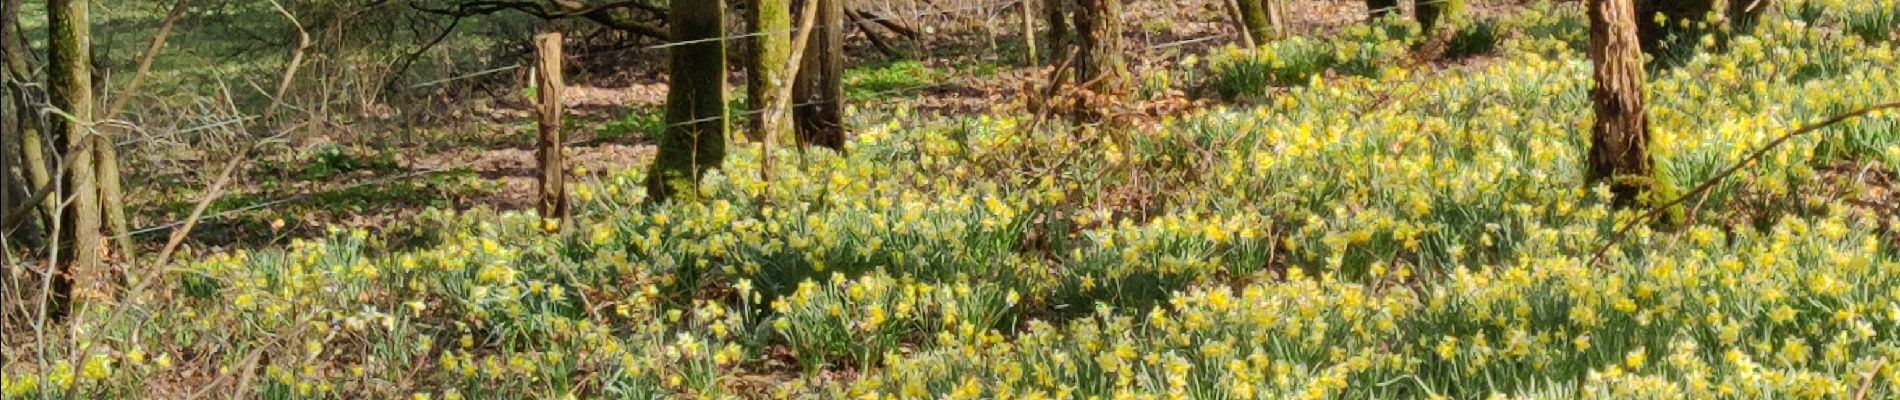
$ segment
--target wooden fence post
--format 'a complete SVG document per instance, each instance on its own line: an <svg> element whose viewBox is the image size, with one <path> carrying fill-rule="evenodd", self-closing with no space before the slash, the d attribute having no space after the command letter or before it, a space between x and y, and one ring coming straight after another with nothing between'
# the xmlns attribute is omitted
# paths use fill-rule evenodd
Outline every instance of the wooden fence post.
<svg viewBox="0 0 1900 400"><path fill-rule="evenodd" d="M562 121L564 111L563 92L565 88L562 73L562 50L563 36L558 30L536 35L537 60L536 77L537 82L539 138L537 142L537 157L541 171L538 179L540 193L539 210L543 218L560 220L564 224L569 215L568 203L564 189L565 169L563 152Z"/></svg>

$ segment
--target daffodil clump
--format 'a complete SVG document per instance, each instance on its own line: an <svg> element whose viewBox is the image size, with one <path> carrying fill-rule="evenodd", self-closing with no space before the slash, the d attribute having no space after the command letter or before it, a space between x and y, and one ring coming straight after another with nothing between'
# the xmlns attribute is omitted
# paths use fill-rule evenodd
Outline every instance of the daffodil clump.
<svg viewBox="0 0 1900 400"><path fill-rule="evenodd" d="M841 274L834 274L827 285L809 280L802 282L795 292L774 302L771 307L778 315L773 326L797 358L816 370L837 359L839 365L866 367L898 350L904 340L934 336L946 340L989 333L1002 326L1008 313L1020 299L1017 293L989 284L962 281L934 285L898 280L885 273L877 272L849 281Z"/></svg>
<svg viewBox="0 0 1900 400"><path fill-rule="evenodd" d="M1900 161L1900 116L1884 112L1793 139L1694 199L1681 226L1641 227L1595 256L1615 230L1642 210L1614 210L1606 188L1585 183L1582 168L1591 120L1589 62L1574 41L1586 34L1578 6L1545 4L1501 19L1498 58L1435 71L1369 61L1370 73L1301 73L1293 87L1255 93L1257 104L1198 110L1123 127L1078 126L1017 115L939 119L902 109L858 112L848 152L782 150L776 175L761 177L756 148L741 152L667 205L646 205L643 168L632 168L573 188L577 216L565 223L516 212L429 212L412 222L429 235L416 243L390 243L367 231L338 232L274 249L212 253L166 269L162 292L132 294L124 303L78 310L68 336L47 336L37 352L11 353L1 374L6 397L175 398L197 390L238 391L272 399L698 398L1894 398L1900 387L1900 260L1885 186ZM1791 129L1856 107L1900 99L1900 49L1842 29L1862 2L1790 3L1748 35L1698 40L1704 51L1651 74L1652 151L1664 182L1686 188L1704 181ZM1403 56L1419 39L1388 21L1280 44L1340 63Z"/></svg>
<svg viewBox="0 0 1900 400"><path fill-rule="evenodd" d="M1262 44L1259 50L1249 50L1231 46L1219 50L1211 58L1208 84L1215 93L1224 99L1248 99L1262 97L1270 87L1302 85L1330 70L1343 74L1377 78L1385 68L1406 64L1408 50L1427 38L1420 35L1422 29L1415 21L1396 15L1392 15L1364 24L1347 27L1330 39L1295 37Z"/></svg>

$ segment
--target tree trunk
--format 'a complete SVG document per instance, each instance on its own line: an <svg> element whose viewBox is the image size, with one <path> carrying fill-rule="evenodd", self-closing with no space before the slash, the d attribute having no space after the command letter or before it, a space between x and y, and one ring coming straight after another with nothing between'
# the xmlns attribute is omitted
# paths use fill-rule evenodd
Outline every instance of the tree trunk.
<svg viewBox="0 0 1900 400"><path fill-rule="evenodd" d="M1086 92L1084 96L1085 100L1076 110L1076 116L1079 121L1097 122L1104 116L1103 109L1114 104L1127 85L1127 73L1121 45L1121 0L1080 0L1075 16L1075 25L1079 34L1079 51L1077 61L1077 81Z"/></svg>
<svg viewBox="0 0 1900 400"><path fill-rule="evenodd" d="M786 0L752 0L752 7L747 16L747 27L758 35L753 40L746 66L747 70L748 110L765 110L777 102L781 88L791 83L785 67L790 54L793 37L790 2ZM780 138L791 138L791 115L763 113L750 120L747 137L756 143L769 137Z"/></svg>
<svg viewBox="0 0 1900 400"><path fill-rule="evenodd" d="M70 301L82 302L110 297L112 288L109 272L104 263L106 248L102 232L104 215L99 201L98 170L95 165L99 144L107 139L91 131L93 107L88 5L88 0L49 0L49 96L53 105L66 113L49 125L51 133L65 155L64 190L56 198L70 200L62 211L61 237L58 243L60 264L53 295L56 313L63 315L70 310Z"/></svg>
<svg viewBox="0 0 1900 400"><path fill-rule="evenodd" d="M26 61L28 54L22 38L17 36L19 32L18 12L23 0L5 0L6 7L0 15L0 59L4 59L4 65L0 65L0 83L9 86L7 92L14 104L10 117L0 117L9 119L14 123L16 135L5 140L18 140L18 153L18 162L25 179L24 183L33 190L48 187L54 178L47 157L45 140L37 110L33 109L29 95L23 90L30 71ZM43 227L50 227L56 199L47 195L40 203L40 207L35 213Z"/></svg>
<svg viewBox="0 0 1900 400"><path fill-rule="evenodd" d="M1373 20L1385 17L1389 15L1400 13L1399 4L1399 0L1365 0L1369 10L1368 19Z"/></svg>
<svg viewBox="0 0 1900 400"><path fill-rule="evenodd" d="M705 170L718 167L725 157L728 131L725 92L726 58L723 37L724 0L672 0L671 35L674 40L687 43L672 48L669 53L670 81L667 102L666 127L659 141L656 157L646 183L651 201L657 203L667 201L682 182L694 186Z"/></svg>
<svg viewBox="0 0 1900 400"><path fill-rule="evenodd" d="M563 35L557 30L538 35L535 39L539 63L536 69L536 76L538 84L538 127L540 134L537 143L537 156L541 172L538 177L540 199L538 209L542 218L559 220L564 228L569 215L569 205L564 188L565 173L563 128L564 106L563 93L565 89L563 73Z"/></svg>
<svg viewBox="0 0 1900 400"><path fill-rule="evenodd" d="M843 42L846 29L843 0L805 0L818 2L816 23L803 58L794 88L796 136L801 144L843 150L845 138L843 121L844 101L842 78L844 70Z"/></svg>
<svg viewBox="0 0 1900 400"><path fill-rule="evenodd" d="M1438 27L1438 23L1445 20L1458 18L1465 8L1464 0L1416 0L1415 5L1416 18L1426 32L1432 32Z"/></svg>
<svg viewBox="0 0 1900 400"><path fill-rule="evenodd" d="M18 152L16 139L22 130L19 126L24 120L17 117L25 112L27 106L16 103L10 72L0 70L0 112L6 116L0 116L0 191L0 213L10 212L19 205L29 202L30 189L22 189L26 181L24 167L17 172L13 166L21 159ZM0 42L13 41L12 33L17 25L19 0L8 0L0 11ZM9 246L0 246L0 273L10 269L9 256L11 242L20 237L14 230L0 233L0 238L6 238ZM14 56L9 49L0 49L0 62L9 63Z"/></svg>
<svg viewBox="0 0 1900 400"><path fill-rule="evenodd" d="M100 192L100 200L108 234L119 251L116 257L122 260L133 260L136 256L136 248L130 232L132 228L125 213L124 193L115 142L102 131L95 130L97 139L94 143L96 151L94 160Z"/></svg>
<svg viewBox="0 0 1900 400"><path fill-rule="evenodd" d="M1044 15L1044 23L1047 27L1046 46L1048 50L1044 52L1044 62L1052 66L1062 62L1062 58L1068 53L1068 49L1071 44L1069 36L1069 5L1073 0L1041 0L1042 11Z"/></svg>
<svg viewBox="0 0 1900 400"><path fill-rule="evenodd" d="M1590 36L1589 56L1592 62L1595 85L1591 91L1594 107L1595 120L1592 129L1592 143L1589 154L1589 178L1592 184L1608 183L1618 206L1638 205L1639 199L1652 183L1652 162L1648 152L1649 128L1646 116L1644 93L1644 67L1640 53L1632 0L1589 0Z"/></svg>
<svg viewBox="0 0 1900 400"><path fill-rule="evenodd" d="M1272 39L1275 27L1272 17L1272 0L1229 0L1234 2L1241 27L1253 46L1265 45Z"/></svg>
<svg viewBox="0 0 1900 400"><path fill-rule="evenodd" d="M15 165L20 159L15 139L20 133L19 125L20 119L12 117L26 107L16 107L11 85L0 84L0 108L10 116L0 117L0 147L0 213L9 213L22 204L30 203L31 189L26 186L24 169L16 170ZM10 270L10 252L14 245L27 238L29 231L36 225L22 222L21 229L8 229L4 226L0 226L0 240L4 240L4 244L0 246L0 275ZM4 281L9 274L0 277L0 282ZM0 29L8 25L0 22ZM5 287L0 287L0 291L4 291Z"/></svg>
<svg viewBox="0 0 1900 400"><path fill-rule="evenodd" d="M1023 0L1020 6L1021 13L1022 38L1024 42L1025 50L1026 65L1033 66L1039 62L1040 58L1038 54L1036 39L1036 29L1034 24L1035 16L1039 8L1038 3L1034 0Z"/></svg>

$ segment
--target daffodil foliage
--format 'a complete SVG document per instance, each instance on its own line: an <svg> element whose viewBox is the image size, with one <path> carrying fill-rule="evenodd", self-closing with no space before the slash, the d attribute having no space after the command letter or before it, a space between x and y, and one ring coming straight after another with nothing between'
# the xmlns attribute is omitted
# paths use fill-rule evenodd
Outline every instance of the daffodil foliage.
<svg viewBox="0 0 1900 400"><path fill-rule="evenodd" d="M848 153L781 151L776 176L760 177L756 147L741 152L665 205L647 205L643 169L630 169L575 187L576 215L567 227L519 212L431 212L412 223L430 235L419 243L388 244L376 233L342 231L272 249L201 255L161 273L169 294L77 313L72 336L47 337L41 354L10 354L4 377L8 398L76 392L82 397L182 397L177 388L242 388L264 398L640 398L707 397L910 398L1894 398L1900 395L1900 250L1893 230L1891 186L1900 157L1900 114L1880 113L1793 139L1694 199L1683 226L1640 227L1590 262L1616 229L1642 210L1615 211L1604 188L1585 185L1582 169L1590 119L1588 61L1576 44L1585 34L1579 8L1537 5L1494 21L1501 46L1492 54L1449 65L1408 66L1401 56L1423 39L1364 26L1247 51L1223 49L1178 75L1258 77L1266 86L1246 105L1219 106L1125 126L1072 126L1015 114L946 118L895 110L857 112ZM1895 10L1895 0L1789 2L1748 34L1714 32L1686 62L1652 73L1648 91L1657 165L1677 187L1696 186L1797 125L1900 97L1900 45L1855 23ZM1307 59L1353 60L1352 72L1307 73Z"/></svg>

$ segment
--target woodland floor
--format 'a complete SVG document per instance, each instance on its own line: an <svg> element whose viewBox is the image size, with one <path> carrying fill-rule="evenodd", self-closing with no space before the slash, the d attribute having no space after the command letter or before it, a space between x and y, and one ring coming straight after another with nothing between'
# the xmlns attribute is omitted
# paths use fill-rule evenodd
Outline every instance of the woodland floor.
<svg viewBox="0 0 1900 400"><path fill-rule="evenodd" d="M287 151L269 155L241 170L210 208L187 242L200 247L257 247L320 234L324 227L386 227L432 207L462 210L480 207L508 210L533 207L535 128L530 104L502 87L522 77L504 75L481 83L483 95L439 98L448 110L435 122L403 128L375 123L292 138ZM885 54L867 44L855 30L846 50L855 65L846 73L852 121L876 121L868 116L897 112L945 115L976 115L1022 111L1022 91L1045 84L1050 71L1045 67L1024 67L1014 15L965 15L945 13L907 24L951 27L915 41L891 37L899 53ZM567 96L570 176L580 180L646 164L654 150L648 138L659 127L666 86L662 52L649 51L628 55L640 61L628 65L586 60L580 82L571 82ZM1182 7L1168 0L1138 0L1128 4L1124 38L1132 72L1167 69L1235 41L1236 33L1213 1ZM132 160L151 173L133 176L131 224L142 246L159 247L172 228L204 197L203 170L214 169L223 162L175 154L162 160ZM1362 1L1294 2L1287 34L1320 35L1362 20L1365 11ZM1135 107L1137 118L1154 118L1212 104L1190 93L1182 93ZM1503 15L1523 6L1515 3L1474 2L1470 11L1476 17ZM1455 60L1429 60L1432 68L1481 68L1493 57L1481 56ZM733 90L743 92L744 76L736 71L730 80Z"/></svg>

